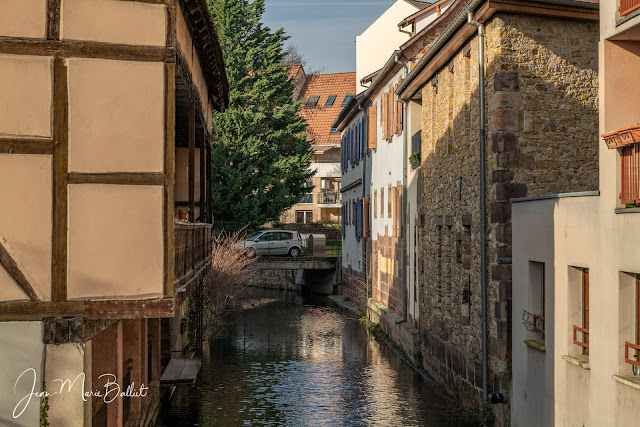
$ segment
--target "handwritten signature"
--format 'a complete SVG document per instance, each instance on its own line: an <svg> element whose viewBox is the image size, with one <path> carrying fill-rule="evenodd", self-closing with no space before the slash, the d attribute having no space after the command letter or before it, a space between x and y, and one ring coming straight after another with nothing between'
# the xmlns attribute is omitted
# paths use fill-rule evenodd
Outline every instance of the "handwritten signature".
<svg viewBox="0 0 640 427"><path fill-rule="evenodd" d="M93 390L85 391L85 373L80 373L74 380L66 379L54 379L49 382L54 383L60 383L60 388L51 390L35 392L37 376L35 369L28 367L18 378L14 386L14 394L16 394L16 388L23 377L25 377L24 382L29 381L29 375L32 375L32 382L26 384L31 384L31 392L27 394L18 402L13 411L13 419L20 417L24 412L33 398L49 397L67 392L71 392L77 381L81 377L82 398L85 402L91 397L95 397L102 398L105 403L109 403L119 397L146 397L149 388L143 384L136 390L134 382L127 386L126 391L121 391L121 388L117 381L116 375L108 373L103 374L98 377L99 379L106 377L107 381L103 390Z"/></svg>

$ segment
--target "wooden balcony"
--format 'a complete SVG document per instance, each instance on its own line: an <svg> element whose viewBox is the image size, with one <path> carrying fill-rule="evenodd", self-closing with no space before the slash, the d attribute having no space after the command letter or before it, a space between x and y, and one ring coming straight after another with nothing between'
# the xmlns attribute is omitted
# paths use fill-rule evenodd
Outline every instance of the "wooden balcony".
<svg viewBox="0 0 640 427"><path fill-rule="evenodd" d="M198 277L206 267L210 261L211 257L211 247L212 225L204 223L192 223L181 221L175 221L175 240L174 244L175 252L175 262L174 266L175 280L174 282L176 290L189 284L193 279Z"/></svg>
<svg viewBox="0 0 640 427"><path fill-rule="evenodd" d="M620 4L619 9L620 16L624 16L634 11L639 8L640 8L640 0L620 0Z"/></svg>

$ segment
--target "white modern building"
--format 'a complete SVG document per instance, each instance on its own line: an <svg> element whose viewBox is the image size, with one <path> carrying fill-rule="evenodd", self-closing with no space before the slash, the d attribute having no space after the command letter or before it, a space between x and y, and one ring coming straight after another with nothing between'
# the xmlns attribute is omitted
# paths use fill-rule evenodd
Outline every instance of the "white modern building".
<svg viewBox="0 0 640 427"><path fill-rule="evenodd" d="M640 418L640 365L638 358L640 335L640 178L640 88L637 83L640 69L640 1L600 1L599 82L600 128L599 163L599 192L553 195L529 199L513 199L513 380L511 421L513 426L607 426L638 425Z"/></svg>

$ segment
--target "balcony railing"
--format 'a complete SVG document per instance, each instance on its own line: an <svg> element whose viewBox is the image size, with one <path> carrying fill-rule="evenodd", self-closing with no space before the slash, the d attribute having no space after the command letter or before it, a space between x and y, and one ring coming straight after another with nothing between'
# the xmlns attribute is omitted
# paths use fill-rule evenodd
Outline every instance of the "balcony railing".
<svg viewBox="0 0 640 427"><path fill-rule="evenodd" d="M578 327L577 325L573 325L573 343L577 345L586 349L589 349L588 338L589 330L584 328ZM583 333L582 341L577 340L577 335L578 331Z"/></svg>
<svg viewBox="0 0 640 427"><path fill-rule="evenodd" d="M638 361L638 354L640 350L640 345L633 344L627 341L625 341L625 363L627 363L635 366L640 367L640 361ZM631 351L636 351L636 355L632 360L629 356L629 352L631 348Z"/></svg>
<svg viewBox="0 0 640 427"><path fill-rule="evenodd" d="M182 286L201 269L205 266L211 255L211 247L212 225L201 223L190 223L179 221L175 221L175 240L174 244L175 252L175 259L174 270L176 287Z"/></svg>
<svg viewBox="0 0 640 427"><path fill-rule="evenodd" d="M620 16L624 16L630 13L639 8L640 8L640 0L620 0L620 4L619 9Z"/></svg>
<svg viewBox="0 0 640 427"><path fill-rule="evenodd" d="M330 192L322 192L318 193L318 205L328 204L332 205L341 204L341 194L338 192L332 191L328 191Z"/></svg>

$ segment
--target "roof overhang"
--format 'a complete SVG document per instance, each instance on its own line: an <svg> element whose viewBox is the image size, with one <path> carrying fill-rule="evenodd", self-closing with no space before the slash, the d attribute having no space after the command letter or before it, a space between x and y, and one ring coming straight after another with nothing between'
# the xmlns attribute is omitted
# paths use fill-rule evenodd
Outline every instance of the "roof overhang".
<svg viewBox="0 0 640 427"><path fill-rule="evenodd" d="M495 13L502 12L558 17L573 19L595 21L599 20L599 4L591 1L569 0L537 0L533 1L519 0L472 0L458 15L449 26L432 45L429 49L398 87L396 91L401 100L406 101L410 100L434 74L448 62L451 58L477 31L475 27L466 24L468 12L472 12L474 20L481 22L487 22Z"/></svg>
<svg viewBox="0 0 640 427"><path fill-rule="evenodd" d="M189 22L191 29L194 45L198 54L208 88L209 98L217 110L221 111L228 105L229 99L229 86L226 73L222 50L218 38L213 19L208 9L207 0L180 0L186 18Z"/></svg>

